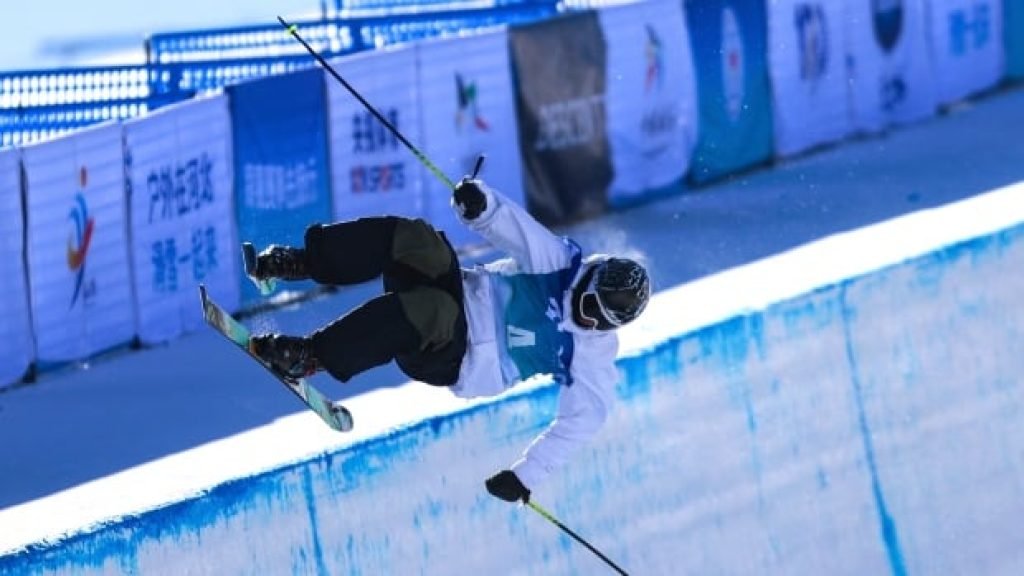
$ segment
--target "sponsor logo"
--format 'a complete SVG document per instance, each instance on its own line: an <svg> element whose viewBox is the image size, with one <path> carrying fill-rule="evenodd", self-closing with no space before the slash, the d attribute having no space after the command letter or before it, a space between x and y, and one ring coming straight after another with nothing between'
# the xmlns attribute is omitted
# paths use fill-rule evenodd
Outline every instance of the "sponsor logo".
<svg viewBox="0 0 1024 576"><path fill-rule="evenodd" d="M558 301L554 298L548 298L548 300L545 315L549 320L556 323L561 321L561 310Z"/></svg>
<svg viewBox="0 0 1024 576"><path fill-rule="evenodd" d="M745 66L746 54L735 11L730 7L725 7L722 13L721 50L720 48L723 85L725 100L726 111L730 120L734 122L738 120L743 110L743 102L745 98Z"/></svg>
<svg viewBox="0 0 1024 576"><path fill-rule="evenodd" d="M84 300L90 290L84 290L87 259L94 231L95 221L89 214L88 207L83 192L87 184L87 168L81 167L79 174L80 191L76 194L74 204L68 215L72 225L68 238L66 257L68 269L75 277L75 287L69 307L74 307L81 296Z"/></svg>
<svg viewBox="0 0 1024 576"><path fill-rule="evenodd" d="M907 99L908 88L905 79L899 73L891 75L884 76L881 81L881 104L884 111L888 112L892 112Z"/></svg>
<svg viewBox="0 0 1024 576"><path fill-rule="evenodd" d="M871 0L874 36L878 44L884 52L891 53L902 37L905 16L903 4L903 0Z"/></svg>
<svg viewBox="0 0 1024 576"><path fill-rule="evenodd" d="M647 35L644 52L646 63L646 68L644 88L645 93L649 94L654 88L660 89L663 83L664 67L664 61L662 43L654 28L649 24L645 26Z"/></svg>
<svg viewBox="0 0 1024 576"><path fill-rule="evenodd" d="M535 345L536 341L535 333L531 331L511 325L507 325L507 339L509 348L531 347Z"/></svg>
<svg viewBox="0 0 1024 576"><path fill-rule="evenodd" d="M659 36L652 25L648 24L644 26L646 31L646 40L644 48L645 59L644 92L653 100L646 108L641 117L640 129L645 138L641 153L648 158L656 158L671 147L664 138L671 138L680 124L678 104L670 98L653 98L652 93L660 93L664 83L664 49Z"/></svg>
<svg viewBox="0 0 1024 576"><path fill-rule="evenodd" d="M479 112L478 101L478 94L476 82L466 82L461 74L457 73L455 75L458 108L456 114L456 128L461 131L468 118L471 122L472 126L481 131L489 131L490 127L488 123Z"/></svg>
<svg viewBox="0 0 1024 576"><path fill-rule="evenodd" d="M988 1L983 0L975 2L964 9L951 11L948 16L951 54L955 56L965 56L968 51L982 49L988 45L992 34L992 21L991 8Z"/></svg>
<svg viewBox="0 0 1024 576"><path fill-rule="evenodd" d="M798 45L800 52L800 76L802 80L814 83L824 77L828 69L829 61L829 45L828 28L824 10L820 4L800 4L795 7L794 14L794 22L797 33Z"/></svg>
<svg viewBox="0 0 1024 576"><path fill-rule="evenodd" d="M538 137L533 145L537 152L561 150L590 143L602 137L603 125L603 95L597 94L574 99L541 105L538 109Z"/></svg>
<svg viewBox="0 0 1024 576"><path fill-rule="evenodd" d="M390 162L379 160L382 155L391 154L401 149L399 138L371 113L367 111L360 111L352 114L351 129L352 153L353 157L377 157L363 161L356 160L349 170L349 189L352 194L397 192L404 190L406 184L405 161ZM398 132L402 130L401 116L398 108L392 107L378 111Z"/></svg>

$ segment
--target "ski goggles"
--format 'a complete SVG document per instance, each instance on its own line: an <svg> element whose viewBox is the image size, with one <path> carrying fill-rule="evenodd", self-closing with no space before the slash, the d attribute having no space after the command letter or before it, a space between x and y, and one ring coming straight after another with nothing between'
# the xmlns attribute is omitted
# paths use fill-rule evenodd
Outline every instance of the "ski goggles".
<svg viewBox="0 0 1024 576"><path fill-rule="evenodd" d="M591 276L590 280L579 298L578 312L585 321L592 323L593 327L599 330L610 330L620 326L624 323L614 312L606 307L599 296L597 289L600 264Z"/></svg>

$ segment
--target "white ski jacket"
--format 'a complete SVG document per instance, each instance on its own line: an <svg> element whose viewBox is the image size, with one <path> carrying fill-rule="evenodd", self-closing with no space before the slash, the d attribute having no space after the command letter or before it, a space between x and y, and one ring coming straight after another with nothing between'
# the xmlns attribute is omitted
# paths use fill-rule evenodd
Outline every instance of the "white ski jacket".
<svg viewBox="0 0 1024 576"><path fill-rule="evenodd" d="M571 316L571 289L591 264L609 257L596 254L584 260L576 242L556 236L516 204L480 182L487 201L485 211L472 221L458 218L511 257L474 268L463 269L464 303L468 327L468 342L458 381L451 389L456 396L467 398L496 395L536 374L551 374L561 387L556 419L533 441L511 469L528 489L533 490L553 471L567 461L577 449L589 442L602 426L613 401L618 374L614 363L619 346L615 332L588 330L577 326Z"/></svg>

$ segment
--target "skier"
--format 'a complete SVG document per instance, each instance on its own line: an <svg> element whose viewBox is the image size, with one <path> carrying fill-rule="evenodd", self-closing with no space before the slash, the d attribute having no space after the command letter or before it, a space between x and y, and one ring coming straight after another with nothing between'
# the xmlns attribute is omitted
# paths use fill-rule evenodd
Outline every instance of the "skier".
<svg viewBox="0 0 1024 576"><path fill-rule="evenodd" d="M550 374L561 386L557 417L515 463L486 480L485 486L492 495L509 502L528 502L532 490L598 432L614 399L618 339L613 330L635 319L644 309L650 297L650 281L645 268L633 260L597 254L584 258L576 242L556 236L514 203L479 180L466 176L454 189L452 204L462 222L512 257L481 266L462 268L446 236L422 220L388 216L363 218L326 225L314 224L305 231L304 248L270 245L257 256L254 269L246 271L255 281L312 279L320 284L341 285L360 283L382 276L384 292L306 337L263 333L250 338L250 349L286 378L306 377L322 369L343 383L359 373L392 360L412 379L448 388L459 398L493 396L536 374Z"/></svg>

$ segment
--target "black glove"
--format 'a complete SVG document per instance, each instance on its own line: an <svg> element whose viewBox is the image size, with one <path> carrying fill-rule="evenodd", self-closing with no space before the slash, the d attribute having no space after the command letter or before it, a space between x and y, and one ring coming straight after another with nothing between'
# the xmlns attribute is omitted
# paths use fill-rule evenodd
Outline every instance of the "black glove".
<svg viewBox="0 0 1024 576"><path fill-rule="evenodd" d="M508 502L515 502L520 499L523 503L529 503L530 492L521 482L514 472L507 470L502 470L490 478L485 481L488 492L494 496Z"/></svg>
<svg viewBox="0 0 1024 576"><path fill-rule="evenodd" d="M479 181L465 176L456 186L453 193L453 202L464 219L469 220L475 220L487 207L486 197L479 185Z"/></svg>

